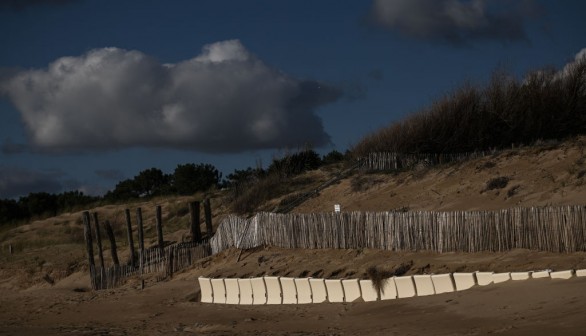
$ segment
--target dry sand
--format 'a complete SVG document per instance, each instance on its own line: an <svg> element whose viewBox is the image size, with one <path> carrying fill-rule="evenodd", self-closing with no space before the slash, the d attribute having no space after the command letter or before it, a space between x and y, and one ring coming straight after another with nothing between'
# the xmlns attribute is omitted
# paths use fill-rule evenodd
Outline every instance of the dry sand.
<svg viewBox="0 0 586 336"><path fill-rule="evenodd" d="M349 273L356 273L348 277L362 277L365 267L374 265L391 271L408 261L411 265L406 274L480 270L510 271L514 270L586 268L586 253L563 255L521 250L498 254L488 253L466 254L394 253L371 250L332 250L318 251L268 248L245 252L237 263L238 250L230 250L200 263L191 270L178 273L171 279L157 283L153 276L146 279L146 288L141 291L138 279L131 280L124 286L115 290L90 291L87 273L76 273L51 286L44 284L24 290L0 289L0 335L162 335L166 334L245 335L482 335L490 334L525 335L582 335L586 324L586 278L573 278L569 280L535 279L502 283L450 294L366 303L254 306L237 306L199 303L197 276L250 276L252 271L268 274L274 270L279 275L299 276L298 270L319 271L325 276L342 277ZM323 259L331 260L331 265L324 266Z"/></svg>
<svg viewBox="0 0 586 336"><path fill-rule="evenodd" d="M586 277L567 280L536 279L475 288L467 291L433 296L365 303L259 306L232 306L190 302L196 289L193 280L175 280L145 289L120 289L111 291L78 293L67 289L41 289L20 293L2 292L0 334L5 335L137 335L192 334L221 335L233 334L244 335L302 335L306 334L327 335L481 335L491 334L526 335L582 335L586 324L584 317L586 306Z"/></svg>

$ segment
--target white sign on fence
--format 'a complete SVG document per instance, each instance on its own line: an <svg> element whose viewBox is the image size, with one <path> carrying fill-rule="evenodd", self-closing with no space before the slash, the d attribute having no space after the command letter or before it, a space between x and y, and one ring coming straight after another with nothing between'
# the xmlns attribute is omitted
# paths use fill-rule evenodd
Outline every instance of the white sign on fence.
<svg viewBox="0 0 586 336"><path fill-rule="evenodd" d="M335 213L340 213L341 211L340 204L336 204L335 203L334 208Z"/></svg>

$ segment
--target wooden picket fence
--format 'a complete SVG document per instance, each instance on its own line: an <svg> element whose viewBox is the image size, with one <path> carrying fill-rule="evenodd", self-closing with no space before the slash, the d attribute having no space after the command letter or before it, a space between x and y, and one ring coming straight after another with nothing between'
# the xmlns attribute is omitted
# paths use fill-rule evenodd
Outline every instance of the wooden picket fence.
<svg viewBox="0 0 586 336"><path fill-rule="evenodd" d="M139 259L138 266L133 267L130 265L115 265L105 268L90 266L90 275L92 288L97 289L108 289L117 287L124 283L129 277L153 273L159 273L159 278L163 278L171 276L176 272L188 268L197 261L211 255L211 250L208 238L200 242L187 242L170 245L166 247L162 250L157 247L146 250L141 257L139 252Z"/></svg>
<svg viewBox="0 0 586 336"><path fill-rule="evenodd" d="M419 165L426 166L432 166L475 159L496 153L495 151L477 151L479 152L434 154L428 153L405 153L383 152L370 153L369 155L358 159L358 165L360 169L376 171L388 171L410 169Z"/></svg>
<svg viewBox="0 0 586 336"><path fill-rule="evenodd" d="M586 206L560 206L550 207L516 208L491 211L452 211L448 212L428 211L400 212L364 212L301 214L288 214L260 213L249 219L232 216L225 218L210 241L212 254L218 253L232 246L245 249L266 245L288 248L321 249L331 248L340 249L354 249L367 248L397 251L471 252L488 251L507 251L518 248L555 252L567 252L586 251Z"/></svg>
<svg viewBox="0 0 586 336"><path fill-rule="evenodd" d="M326 249L357 249L366 248L399 251L468 252L492 251L501 252L519 248L552 252L569 252L586 251L586 206L552 206L548 207L516 208L488 211L463 211L361 212L293 214L260 213L248 219L232 215L225 217L213 236L200 242L179 243L167 246L163 249L157 247L146 250L138 255L139 261L136 266L120 265L104 268L90 264L90 275L93 289L105 289L117 287L129 277L158 272L158 278L165 278L180 270L188 268L200 259L213 255L232 247L247 249L267 245L285 248Z"/></svg>

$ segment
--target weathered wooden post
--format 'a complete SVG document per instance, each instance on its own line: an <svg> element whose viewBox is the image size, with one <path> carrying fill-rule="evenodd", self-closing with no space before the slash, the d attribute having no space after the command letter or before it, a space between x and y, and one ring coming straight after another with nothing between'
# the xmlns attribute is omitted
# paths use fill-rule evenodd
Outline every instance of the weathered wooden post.
<svg viewBox="0 0 586 336"><path fill-rule="evenodd" d="M115 238L110 222L106 219L105 224L106 232L108 236L110 242L111 250L111 254L113 262L116 267L119 267L119 261L117 253L117 249L116 245Z"/></svg>
<svg viewBox="0 0 586 336"><path fill-rule="evenodd" d="M132 233L131 218L129 209L125 209L125 213L127 229L127 236L130 252L130 257L132 269L136 267L135 263L136 259L135 251Z"/></svg>
<svg viewBox="0 0 586 336"><path fill-rule="evenodd" d="M114 264L114 268L111 268L108 274L108 282L109 288L117 286L119 282L121 277L119 261L117 253L117 248L115 238L112 227L109 221L105 220L105 226L106 232L110 242L110 248L112 260Z"/></svg>
<svg viewBox="0 0 586 336"><path fill-rule="evenodd" d="M175 246L170 246L169 249L168 264L168 268L167 272L169 277L171 278L173 277L174 269L174 258Z"/></svg>
<svg viewBox="0 0 586 336"><path fill-rule="evenodd" d="M156 226L158 238L158 245L162 255L164 248L164 242L162 228L162 214L161 207L159 204L156 208Z"/></svg>
<svg viewBox="0 0 586 336"><path fill-rule="evenodd" d="M144 230L142 216L142 212L141 207L137 208L137 216L138 234L139 244L140 256L140 260L139 264L141 269L141 275L143 271L144 257L145 248L144 250Z"/></svg>
<svg viewBox="0 0 586 336"><path fill-rule="evenodd" d="M190 216L191 232L191 238L192 242L200 242L202 237L200 225L200 204L197 200L189 203Z"/></svg>
<svg viewBox="0 0 586 336"><path fill-rule="evenodd" d="M213 233L212 222L212 216L211 209L210 200L211 199L207 198L204 201L204 209L206 226L207 234L208 239L210 239Z"/></svg>
<svg viewBox="0 0 586 336"><path fill-rule="evenodd" d="M84 231L84 235L86 243L86 249L88 256L88 260L90 271L91 285L93 289L96 289L95 278L95 261L93 251L93 242L92 238L91 231L90 215L88 211L84 211L83 213Z"/></svg>
<svg viewBox="0 0 586 336"><path fill-rule="evenodd" d="M100 273L101 277L101 279L104 277L105 273L105 266L104 262L102 245L100 229L99 228L98 214L99 213L95 212L93 214L95 226L96 235L96 239L98 248L99 257L101 269Z"/></svg>

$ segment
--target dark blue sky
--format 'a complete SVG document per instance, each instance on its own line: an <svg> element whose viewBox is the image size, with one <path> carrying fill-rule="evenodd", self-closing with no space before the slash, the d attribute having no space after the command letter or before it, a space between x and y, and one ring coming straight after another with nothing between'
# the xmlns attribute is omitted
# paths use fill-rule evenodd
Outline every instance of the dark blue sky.
<svg viewBox="0 0 586 336"><path fill-rule="evenodd" d="M496 68L504 68L518 76L544 66L562 67L586 46L585 6L583 1L439 0L303 1L220 1L0 0L0 198L11 198L38 191L57 192L78 189L90 194L101 194L125 178L130 178L146 168L157 167L169 173L181 163L212 163L226 174L262 162L266 168L272 157L312 144L321 153L346 150L363 136L425 106L464 82L484 83Z"/></svg>

